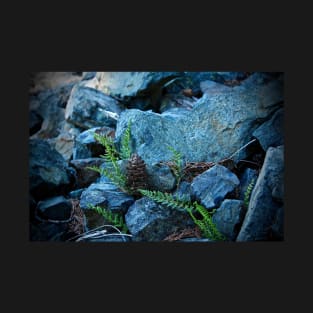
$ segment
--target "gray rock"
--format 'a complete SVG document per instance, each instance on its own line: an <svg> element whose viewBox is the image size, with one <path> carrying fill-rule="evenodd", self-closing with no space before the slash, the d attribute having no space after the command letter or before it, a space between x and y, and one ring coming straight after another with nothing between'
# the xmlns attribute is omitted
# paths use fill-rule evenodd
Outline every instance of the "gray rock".
<svg viewBox="0 0 313 313"><path fill-rule="evenodd" d="M177 72L97 72L97 76L99 83L99 90L110 96L117 97L122 99L126 99L132 97L138 96L142 96L146 92L153 89L156 89L157 86L161 87L170 80L184 74Z"/></svg>
<svg viewBox="0 0 313 313"><path fill-rule="evenodd" d="M132 235L132 241L160 241L164 239L169 235L181 229L194 226L193 222L188 214L188 213L175 210L157 204L148 198L144 197L134 202L133 206L130 206L125 216L125 221L129 231Z"/></svg>
<svg viewBox="0 0 313 313"><path fill-rule="evenodd" d="M190 238L184 238L177 241L175 242L193 242L191 243L198 242L215 242L214 240L206 238L200 238L192 237Z"/></svg>
<svg viewBox="0 0 313 313"><path fill-rule="evenodd" d="M180 199L183 199L187 201L191 201L193 200L191 196L191 183L184 181L182 181L175 192L174 191L174 196L175 196Z"/></svg>
<svg viewBox="0 0 313 313"><path fill-rule="evenodd" d="M214 208L219 206L222 202L227 194L231 192L238 186L240 182L236 175L229 170L225 167L220 165L215 165L201 174L194 178L191 184L191 190L192 196L196 198L202 205L208 209Z"/></svg>
<svg viewBox="0 0 313 313"><path fill-rule="evenodd" d="M68 196L70 197L68 198L75 199L80 199L82 192L86 189L84 188L80 188L82 189L77 189L70 192L69 192Z"/></svg>
<svg viewBox="0 0 313 313"><path fill-rule="evenodd" d="M69 122L81 128L86 129L103 126L114 127L121 111L124 109L118 101L93 88L84 87L79 84L77 84L72 91L66 106L65 115L65 119Z"/></svg>
<svg viewBox="0 0 313 313"><path fill-rule="evenodd" d="M45 141L40 139L31 139L29 142L29 189L32 196L38 201L50 197L58 195L66 195L75 184L75 176L76 174L74 169L69 167L60 153L59 153Z"/></svg>
<svg viewBox="0 0 313 313"><path fill-rule="evenodd" d="M173 114L161 114L133 109L126 110L122 112L118 121L116 131L116 141L118 145L130 119L132 121L131 128L131 143L133 152L136 151L147 164L170 160L172 156L169 146L180 152L185 160L198 162L202 161L217 162L231 155L251 140L253 131L277 109L283 98L282 82L273 79L265 84L263 80L258 80L260 75L254 73L239 86L231 88L211 81L203 82L202 86L204 94L195 104L192 110L183 110L177 111ZM245 148L239 153L232 158L237 161L246 157L246 151Z"/></svg>
<svg viewBox="0 0 313 313"><path fill-rule="evenodd" d="M80 207L84 212L86 216L87 223L87 227L90 229L103 225L105 221L103 217L99 215L96 211L88 208L89 205L98 206L102 207L111 211L117 213L125 214L134 201L133 197L119 190L118 187L111 183L93 183L85 190L83 192L80 199Z"/></svg>
<svg viewBox="0 0 313 313"><path fill-rule="evenodd" d="M41 218L53 220L66 220L70 218L72 210L72 204L70 200L68 200L63 196L59 196L51 198L41 201L39 201L37 205L37 210L38 214Z"/></svg>
<svg viewBox="0 0 313 313"><path fill-rule="evenodd" d="M259 141L264 151L268 151L267 150L270 146L275 147L279 146L284 144L283 124L284 114L284 109L282 108L275 112L270 120L265 122L260 126L253 132L253 136L257 138Z"/></svg>
<svg viewBox="0 0 313 313"><path fill-rule="evenodd" d="M149 180L148 179L149 188L153 190L158 190L164 192L169 192L173 190L175 188L176 184L176 179L173 174L169 166L160 164L153 164L151 165L147 165L146 167Z"/></svg>
<svg viewBox="0 0 313 313"><path fill-rule="evenodd" d="M257 241L272 240L272 230L275 229L279 230L283 229L283 218L276 218L283 215L282 213L278 213L282 208L284 193L284 146L275 147L271 147L267 150L264 162L256 184L251 194L248 210L237 238L236 241ZM281 238L283 237L281 233Z"/></svg>
<svg viewBox="0 0 313 313"><path fill-rule="evenodd" d="M240 191L239 198L240 200L244 200L245 196L245 194L249 185L253 180L255 185L258 175L258 171L250 168L246 168L240 178Z"/></svg>
<svg viewBox="0 0 313 313"><path fill-rule="evenodd" d="M31 111L36 112L43 120L41 124L41 128L33 134L31 138L36 139L45 139L57 137L59 135L64 119L65 106L68 100L71 91L73 87L73 84L68 84L57 88L52 89L48 89L40 92L35 96L30 96L30 102L29 106Z"/></svg>
<svg viewBox="0 0 313 313"><path fill-rule="evenodd" d="M105 153L105 148L100 143L95 140L94 136L95 132L112 137L114 137L115 132L113 128L107 127L95 127L82 132L75 138L73 150L73 159L84 159L94 157L98 157Z"/></svg>
<svg viewBox="0 0 313 313"><path fill-rule="evenodd" d="M111 183L93 183L82 193L80 202L80 206L82 210L88 209L88 205L91 205L104 207L114 212L121 213L125 213L129 207L134 201L133 197L121 191L120 191L118 187Z"/></svg>
<svg viewBox="0 0 313 313"><path fill-rule="evenodd" d="M83 188L87 187L92 183L96 182L100 175L99 173L93 170L86 168L93 166L100 167L102 163L106 161L102 158L88 158L86 159L78 159L72 160L71 159L70 164L76 171L77 175L76 188Z"/></svg>
<svg viewBox="0 0 313 313"><path fill-rule="evenodd" d="M243 221L245 211L243 207L243 201L239 200L229 199L225 199L220 206L213 215L212 219L215 224L217 228L228 240L233 241L235 240L239 232L241 225Z"/></svg>
<svg viewBox="0 0 313 313"><path fill-rule="evenodd" d="M29 113L29 134L30 136L34 134L40 130L42 125L43 119L38 113L32 110L30 110Z"/></svg>

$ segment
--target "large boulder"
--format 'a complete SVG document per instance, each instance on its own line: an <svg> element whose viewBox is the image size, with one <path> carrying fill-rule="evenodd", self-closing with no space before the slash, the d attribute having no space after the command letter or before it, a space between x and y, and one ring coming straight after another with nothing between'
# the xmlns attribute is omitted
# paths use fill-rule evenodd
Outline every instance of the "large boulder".
<svg viewBox="0 0 313 313"><path fill-rule="evenodd" d="M170 146L181 153L183 158L189 161L211 161L216 162L230 156L251 140L253 131L274 112L280 107L283 100L283 83L277 79L271 79L265 80L259 72L248 77L240 86L230 87L210 81L203 82L202 87L204 94L195 104L191 110L182 110L160 114L154 112L135 109L126 110L122 112L118 121L116 131L116 143L120 144L121 139L127 128L129 120L131 120L131 143L133 152L137 152L146 163L155 163L172 159L172 152L167 148ZM246 157L246 149L232 156L235 161Z"/></svg>

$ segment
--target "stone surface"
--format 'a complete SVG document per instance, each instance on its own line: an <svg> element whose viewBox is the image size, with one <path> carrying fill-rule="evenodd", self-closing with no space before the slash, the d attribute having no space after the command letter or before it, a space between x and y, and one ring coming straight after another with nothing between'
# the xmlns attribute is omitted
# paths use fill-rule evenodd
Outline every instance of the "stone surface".
<svg viewBox="0 0 313 313"><path fill-rule="evenodd" d="M134 109L125 110L121 114L116 127L116 142L119 143L127 127L129 119L131 122L131 138L132 152L137 152L147 164L170 160L173 154L168 150L169 145L182 154L183 158L191 162L210 161L216 162L230 156L251 140L253 131L279 107L283 99L283 83L278 80L270 80L265 83L261 74L256 73L245 80L240 86L230 87L210 81L202 82L202 86L204 94L195 104L192 110L181 110L167 115L167 111L162 114ZM245 149L233 157L234 161L238 161L247 155Z"/></svg>
<svg viewBox="0 0 313 313"><path fill-rule="evenodd" d="M191 184L191 193L202 205L208 209L214 208L219 206L222 202L227 194L231 192L238 186L240 182L236 175L229 170L225 167L220 165L216 165L194 178L193 182Z"/></svg>
<svg viewBox="0 0 313 313"><path fill-rule="evenodd" d="M272 239L273 229L280 233L283 228L283 210L279 214L284 202L284 146L275 147L271 147L267 150L265 160L255 186L251 194L249 205L243 224L236 240L239 241L263 241ZM280 240L283 240L283 234L280 235Z"/></svg>

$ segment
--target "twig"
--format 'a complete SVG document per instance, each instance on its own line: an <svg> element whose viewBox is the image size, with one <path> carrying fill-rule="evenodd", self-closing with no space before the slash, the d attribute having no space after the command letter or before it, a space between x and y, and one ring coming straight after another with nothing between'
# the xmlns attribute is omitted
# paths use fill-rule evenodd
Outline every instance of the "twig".
<svg viewBox="0 0 313 313"><path fill-rule="evenodd" d="M232 159L234 155L235 155L245 148L249 145L255 141L257 140L255 139L252 140L243 146L235 152L230 156L227 158L225 159Z"/></svg>

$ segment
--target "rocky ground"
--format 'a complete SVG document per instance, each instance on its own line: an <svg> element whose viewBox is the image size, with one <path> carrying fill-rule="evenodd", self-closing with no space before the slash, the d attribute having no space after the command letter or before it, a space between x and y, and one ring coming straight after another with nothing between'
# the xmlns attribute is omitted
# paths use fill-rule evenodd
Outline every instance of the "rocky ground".
<svg viewBox="0 0 313 313"><path fill-rule="evenodd" d="M254 72L46 72L31 74L29 93L29 175L30 241L136 242L149 241L185 242L244 241L284 241L284 139L283 128L284 106L284 73ZM97 135L112 143L111 160L109 147L99 141ZM140 189L152 192L143 194ZM189 205L194 211L187 211ZM158 200L152 197L158 194Z"/></svg>

